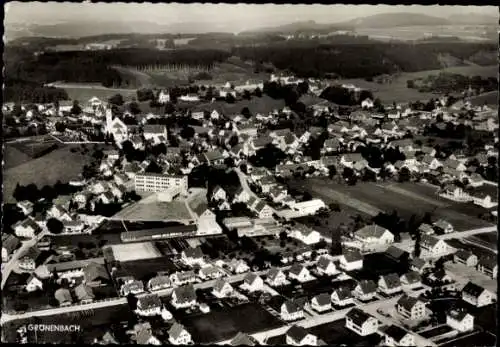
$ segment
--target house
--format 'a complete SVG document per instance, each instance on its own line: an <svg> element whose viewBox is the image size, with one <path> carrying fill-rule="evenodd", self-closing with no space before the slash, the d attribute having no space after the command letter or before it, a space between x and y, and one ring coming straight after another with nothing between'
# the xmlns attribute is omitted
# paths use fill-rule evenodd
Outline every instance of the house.
<svg viewBox="0 0 500 347"><path fill-rule="evenodd" d="M274 210L263 201L259 200L257 204L251 208L253 211L259 218L264 219L271 218L274 212Z"/></svg>
<svg viewBox="0 0 500 347"><path fill-rule="evenodd" d="M469 194L460 187L457 186L453 184L447 184L439 195L445 198L460 202L469 201L472 199Z"/></svg>
<svg viewBox="0 0 500 347"><path fill-rule="evenodd" d="M349 287L344 286L336 288L331 295L331 302L336 306L343 307L354 304L354 298L352 294L352 292Z"/></svg>
<svg viewBox="0 0 500 347"><path fill-rule="evenodd" d="M337 153L341 150L342 146L340 142L337 138L330 138L325 141L321 150L321 153L325 153L323 154L330 153Z"/></svg>
<svg viewBox="0 0 500 347"><path fill-rule="evenodd" d="M35 246L29 248L26 252L18 261L18 265L21 270L28 271L33 271L36 269L37 265L37 261L40 256L41 252L39 248Z"/></svg>
<svg viewBox="0 0 500 347"><path fill-rule="evenodd" d="M25 290L28 292L33 292L44 289L43 288L43 283L41 278L35 273L31 274L26 282Z"/></svg>
<svg viewBox="0 0 500 347"><path fill-rule="evenodd" d="M239 274L244 273L250 270L249 266L248 266L244 260L241 260L233 259L229 264L228 266L231 271L236 274Z"/></svg>
<svg viewBox="0 0 500 347"><path fill-rule="evenodd" d="M138 345L145 345L150 344L155 345L159 345L161 344L159 340L154 336L153 337L151 326L149 322L145 322L147 323L139 323L134 326L134 330L135 336L133 336L133 337Z"/></svg>
<svg viewBox="0 0 500 347"><path fill-rule="evenodd" d="M389 244L394 242L394 235L388 230L375 224L371 224L364 227L356 231L354 234L355 239L365 244L379 244L377 245L385 244Z"/></svg>
<svg viewBox="0 0 500 347"><path fill-rule="evenodd" d="M497 278L497 272L498 266L496 256L495 258L491 257L480 257L477 264L477 270L482 273L494 279Z"/></svg>
<svg viewBox="0 0 500 347"><path fill-rule="evenodd" d="M192 307L192 306L196 305L196 294L194 288L192 284L181 286L174 289L172 294L171 301L172 305L177 309L182 308Z"/></svg>
<svg viewBox="0 0 500 347"><path fill-rule="evenodd" d="M361 103L361 107L364 109L370 109L374 107L374 102L369 98L365 98Z"/></svg>
<svg viewBox="0 0 500 347"><path fill-rule="evenodd" d="M145 316L156 316L161 314L162 304L161 300L157 294L147 294L149 295L139 296L137 303L137 308L135 311L138 315Z"/></svg>
<svg viewBox="0 0 500 347"><path fill-rule="evenodd" d="M474 316L464 310L453 309L449 311L446 315L446 324L452 328L462 333L465 332L474 330Z"/></svg>
<svg viewBox="0 0 500 347"><path fill-rule="evenodd" d="M85 227L84 223L81 221L77 220L75 221L64 221L63 224L63 229L65 233L82 233Z"/></svg>
<svg viewBox="0 0 500 347"><path fill-rule="evenodd" d="M425 316L426 312L425 304L417 298L409 296L405 294L397 301L396 306L396 311L402 316L408 319L415 320L421 319Z"/></svg>
<svg viewBox="0 0 500 347"><path fill-rule="evenodd" d="M2 233L2 262L8 262L12 253L19 247L20 243L19 239L15 236L10 234L4 233Z"/></svg>
<svg viewBox="0 0 500 347"><path fill-rule="evenodd" d="M434 234L434 229L431 225L424 223L423 223L419 226L418 230L423 234L426 235L430 235Z"/></svg>
<svg viewBox="0 0 500 347"><path fill-rule="evenodd" d="M353 168L355 163L360 162L365 160L360 153L348 153L341 156L340 164L346 167Z"/></svg>
<svg viewBox="0 0 500 347"><path fill-rule="evenodd" d="M394 260L401 263L407 263L409 259L410 254L400 248L393 245L392 245L385 251L385 255L386 254Z"/></svg>
<svg viewBox="0 0 500 347"><path fill-rule="evenodd" d="M214 150L214 151L205 152L203 155L204 160L207 164L212 165L219 165L223 164L224 160L224 156L223 153L218 150Z"/></svg>
<svg viewBox="0 0 500 347"><path fill-rule="evenodd" d="M13 225L13 228L16 236L19 237L28 238L32 238L36 236L41 230L37 223L32 219L31 218L27 218L27 219L18 222Z"/></svg>
<svg viewBox="0 0 500 347"><path fill-rule="evenodd" d="M327 293L322 293L320 294L315 296L311 301L311 308L318 312L322 312L327 311L331 309L331 298L329 294Z"/></svg>
<svg viewBox="0 0 500 347"><path fill-rule="evenodd" d="M488 194L487 192L479 191L473 191L470 193L470 197L474 203L475 204L487 209L498 206L498 201L497 196Z"/></svg>
<svg viewBox="0 0 500 347"><path fill-rule="evenodd" d="M441 162L437 159L436 158L429 155L429 154L425 154L421 160L421 162L427 166L430 170L435 170L442 166Z"/></svg>
<svg viewBox="0 0 500 347"><path fill-rule="evenodd" d="M339 260L340 264L340 268L344 270L345 271L351 271L364 268L363 267L363 257L359 251L357 250L345 250L342 255L341 255Z"/></svg>
<svg viewBox="0 0 500 347"><path fill-rule="evenodd" d="M297 263L290 268L289 273L288 275L290 279L294 279L300 282L305 282L314 279L307 268Z"/></svg>
<svg viewBox="0 0 500 347"><path fill-rule="evenodd" d="M233 291L233 287L229 283L222 279L218 279L215 283L212 292L217 298L223 298L231 295Z"/></svg>
<svg viewBox="0 0 500 347"><path fill-rule="evenodd" d="M421 287L421 277L419 272L415 271L410 271L406 273L402 275L401 274L400 281L402 286L406 289L413 289Z"/></svg>
<svg viewBox="0 0 500 347"><path fill-rule="evenodd" d="M194 271L190 270L188 271L182 271L174 272L176 273L170 275L170 280L176 285L182 285L190 283L194 283L196 280L196 275Z"/></svg>
<svg viewBox="0 0 500 347"><path fill-rule="evenodd" d="M489 305L494 302L496 298L494 294L488 290L472 282L468 282L462 290L462 300L473 305L477 307L481 307Z"/></svg>
<svg viewBox="0 0 500 347"><path fill-rule="evenodd" d="M202 280L215 279L223 276L224 274L218 267L214 266L205 266L207 267L202 267L199 271L198 275Z"/></svg>
<svg viewBox="0 0 500 347"><path fill-rule="evenodd" d="M216 200L214 201L221 200L226 200L227 196L227 195L224 189L223 190L220 186L216 186L213 191L212 194L212 200Z"/></svg>
<svg viewBox="0 0 500 347"><path fill-rule="evenodd" d="M400 327L395 325L391 325L385 329L384 333L384 337L385 341L384 345L393 347L400 346L415 346L415 339L413 335Z"/></svg>
<svg viewBox="0 0 500 347"><path fill-rule="evenodd" d="M358 308L352 308L346 315L345 327L355 332L361 336L365 336L377 333L378 328L379 324L378 320L365 312Z"/></svg>
<svg viewBox="0 0 500 347"><path fill-rule="evenodd" d="M121 285L120 292L122 296L126 296L130 294L139 294L144 292L144 286L143 282L138 280L134 280L133 278L130 278Z"/></svg>
<svg viewBox="0 0 500 347"><path fill-rule="evenodd" d="M443 164L444 166L457 171L462 172L466 170L467 168L462 162L449 158L443 162Z"/></svg>
<svg viewBox="0 0 500 347"><path fill-rule="evenodd" d="M76 287L74 291L77 298L79 302L83 304L92 302L94 300L95 296L93 292L93 289L87 285L83 283L82 283Z"/></svg>
<svg viewBox="0 0 500 347"><path fill-rule="evenodd" d="M259 291L263 290L264 286L264 282L261 277L253 273L248 273L244 278L243 288L248 290L250 292Z"/></svg>
<svg viewBox="0 0 500 347"><path fill-rule="evenodd" d="M192 338L190 334L185 328L184 326L176 322L171 327L168 331L169 338L168 340L171 344L176 345L186 345L192 343Z"/></svg>
<svg viewBox="0 0 500 347"><path fill-rule="evenodd" d="M280 314L281 318L286 321L293 321L304 318L304 316L303 307L295 301L293 300L287 300L282 304Z"/></svg>
<svg viewBox="0 0 500 347"><path fill-rule="evenodd" d="M422 235L420 245L422 250L425 251L428 256L433 257L438 257L447 254L450 250L450 246L443 240L430 235Z"/></svg>
<svg viewBox="0 0 500 347"><path fill-rule="evenodd" d="M275 287L284 285L288 283L285 273L280 269L275 267L273 267L268 271L266 281L269 285Z"/></svg>
<svg viewBox="0 0 500 347"><path fill-rule="evenodd" d="M454 262L463 264L469 267L475 267L478 263L478 257L470 251L465 250L463 249L459 249L454 255Z"/></svg>
<svg viewBox="0 0 500 347"><path fill-rule="evenodd" d="M69 290L65 288L60 288L56 290L54 295L56 300L58 301L60 306L68 306L72 304L72 298L71 294Z"/></svg>
<svg viewBox="0 0 500 347"><path fill-rule="evenodd" d="M317 263L317 270L319 274L328 276L336 274L339 272L336 268L336 267L332 260L326 257L320 257Z"/></svg>
<svg viewBox="0 0 500 347"><path fill-rule="evenodd" d="M162 290L163 289L170 288L172 285L171 281L169 277L165 275L159 275L150 279L147 284L147 289L150 291Z"/></svg>
<svg viewBox="0 0 500 347"><path fill-rule="evenodd" d="M474 187L474 188L483 186L483 185L485 181L483 177L477 173L476 174L475 172L470 175L468 180L469 182L469 186Z"/></svg>
<svg viewBox="0 0 500 347"><path fill-rule="evenodd" d="M356 298L361 301L368 301L373 299L376 295L377 290L377 286L374 281L370 280L362 280L360 281L359 281L354 289L353 293Z"/></svg>
<svg viewBox="0 0 500 347"><path fill-rule="evenodd" d="M381 292L387 295L392 295L396 293L401 292L402 290L401 284L399 276L395 273L391 273L383 276L380 276L380 278L378 282L378 286Z"/></svg>
<svg viewBox="0 0 500 347"><path fill-rule="evenodd" d="M204 258L203 260L204 255L200 247L196 247L194 248L188 248L182 251L181 255L181 259L185 264L189 265L200 264L204 263Z"/></svg>
<svg viewBox="0 0 500 347"><path fill-rule="evenodd" d="M442 219L439 220L433 223L433 225L435 229L442 232L443 233L450 233L454 231L453 226L448 222Z"/></svg>
<svg viewBox="0 0 500 347"><path fill-rule="evenodd" d="M250 197L249 193L246 191L241 187L237 189L234 195L233 202L234 203L241 202L245 203L249 201Z"/></svg>
<svg viewBox="0 0 500 347"><path fill-rule="evenodd" d="M84 266L82 270L83 270L83 283L91 287L97 287L111 283L111 278L106 268L103 264L99 264L95 262L90 262Z"/></svg>
<svg viewBox="0 0 500 347"><path fill-rule="evenodd" d="M258 344L256 340L251 336L245 333L239 332L230 342L231 347L232 346L255 346Z"/></svg>
<svg viewBox="0 0 500 347"><path fill-rule="evenodd" d="M428 269L432 268L431 264L427 261L420 258L413 258L412 262L411 260L410 268L411 270L416 271L421 274L427 269Z"/></svg>
<svg viewBox="0 0 500 347"><path fill-rule="evenodd" d="M143 130L143 134L145 139L148 140L153 140L155 144L161 143L167 141L168 137L167 127L165 125L149 124L145 124Z"/></svg>
<svg viewBox="0 0 500 347"><path fill-rule="evenodd" d="M304 328L296 325L292 325L286 333L286 344L293 346L316 346L318 342L316 336L311 334Z"/></svg>
<svg viewBox="0 0 500 347"><path fill-rule="evenodd" d="M296 223L293 227L293 230L290 234L291 237L295 238L308 245L310 245L318 243L321 241L321 235L318 231L314 230L311 228L300 223Z"/></svg>
<svg viewBox="0 0 500 347"><path fill-rule="evenodd" d="M31 214L33 212L33 208L34 204L32 202L28 201L21 201L16 204L19 209L21 209L22 213L26 216Z"/></svg>

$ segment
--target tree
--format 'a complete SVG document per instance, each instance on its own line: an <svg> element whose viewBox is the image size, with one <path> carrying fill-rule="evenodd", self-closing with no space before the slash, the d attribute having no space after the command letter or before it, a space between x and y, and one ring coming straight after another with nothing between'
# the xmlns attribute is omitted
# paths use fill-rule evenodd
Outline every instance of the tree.
<svg viewBox="0 0 500 347"><path fill-rule="evenodd" d="M246 106L242 108L241 113L245 118L249 119L251 117L251 113L248 107L246 107Z"/></svg>
<svg viewBox="0 0 500 347"><path fill-rule="evenodd" d="M55 218L49 218L46 224L47 228L50 232L54 234L59 234L63 232L64 226L62 222Z"/></svg>
<svg viewBox="0 0 500 347"><path fill-rule="evenodd" d="M336 167L333 165L332 165L328 166L328 168L329 178L333 178L337 173Z"/></svg>
<svg viewBox="0 0 500 347"><path fill-rule="evenodd" d="M64 123L60 122L56 122L55 124L55 128L57 132L63 133L65 131L66 127L66 125Z"/></svg>
<svg viewBox="0 0 500 347"><path fill-rule="evenodd" d="M108 99L108 101L109 103L114 105L121 106L124 104L124 99L122 95L120 94L116 94L114 95Z"/></svg>
<svg viewBox="0 0 500 347"><path fill-rule="evenodd" d="M163 168L160 166L154 161L152 161L148 166L145 171L148 173L163 173Z"/></svg>
<svg viewBox="0 0 500 347"><path fill-rule="evenodd" d="M258 86L255 90L255 96L260 97L258 98L262 97L262 91Z"/></svg>
<svg viewBox="0 0 500 347"><path fill-rule="evenodd" d="M137 100L140 102L151 100L155 100L155 96L153 90L146 88L142 88L144 89L138 89L136 92L137 96Z"/></svg>
<svg viewBox="0 0 500 347"><path fill-rule="evenodd" d="M195 130L191 127L187 126L182 129L180 133L180 136L185 139L189 139L193 138L195 134Z"/></svg>
<svg viewBox="0 0 500 347"><path fill-rule="evenodd" d="M414 87L415 89L415 82L412 80L407 80L407 88L413 89Z"/></svg>
<svg viewBox="0 0 500 347"><path fill-rule="evenodd" d="M410 179L410 172L407 167L402 167L399 172L398 177L399 182L408 182Z"/></svg>
<svg viewBox="0 0 500 347"><path fill-rule="evenodd" d="M74 115L78 115L82 113L82 109L79 105L78 101L76 100L74 100L73 103L73 105L70 111L70 114Z"/></svg>
<svg viewBox="0 0 500 347"><path fill-rule="evenodd" d="M243 94L243 98L247 100L250 100L251 99L251 95L249 91L247 90L245 90Z"/></svg>
<svg viewBox="0 0 500 347"><path fill-rule="evenodd" d="M135 311L137 308L137 304L138 300L136 296L134 294L130 293L129 293L126 298L127 298L127 302L129 307L132 311Z"/></svg>
<svg viewBox="0 0 500 347"><path fill-rule="evenodd" d="M132 115L136 115L140 113L141 111L141 110L137 102L133 101L128 104L128 109L129 111Z"/></svg>
<svg viewBox="0 0 500 347"><path fill-rule="evenodd" d="M233 97L232 93L227 93L227 96L226 94L225 100L226 102L231 104L235 102L236 101L234 95Z"/></svg>

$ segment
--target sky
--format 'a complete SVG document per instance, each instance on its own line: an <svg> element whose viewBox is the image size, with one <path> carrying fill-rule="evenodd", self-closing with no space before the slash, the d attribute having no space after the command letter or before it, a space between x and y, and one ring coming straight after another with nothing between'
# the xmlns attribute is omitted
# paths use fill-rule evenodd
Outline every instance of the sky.
<svg viewBox="0 0 500 347"><path fill-rule="evenodd" d="M320 23L332 23L345 21L359 17L383 13L400 12L420 13L430 15L445 17L450 15L471 13L487 15L498 15L498 8L491 6L428 6L414 5L410 6L368 5L285 5L265 4L261 5L249 4L181 4L177 3L163 4L139 3L85 3L27 2L23 3L14 1L7 4L5 10L5 23L55 24L59 22L70 21L75 19L107 21L111 20L130 21L146 21L164 24L186 22L198 22L226 24L236 23L242 29L251 29L259 27L279 25L297 21L313 20Z"/></svg>

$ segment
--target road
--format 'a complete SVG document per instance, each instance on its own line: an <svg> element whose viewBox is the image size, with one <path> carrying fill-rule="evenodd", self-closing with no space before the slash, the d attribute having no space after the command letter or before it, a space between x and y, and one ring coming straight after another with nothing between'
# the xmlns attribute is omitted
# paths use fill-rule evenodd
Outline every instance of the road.
<svg viewBox="0 0 500 347"><path fill-rule="evenodd" d="M1 289L3 290L5 284L11 272L16 268L18 264L18 260L26 253L29 248L36 245L44 236L49 234L48 231L43 231L34 238L30 240L24 241L19 249L18 248L11 258L7 263L3 264L2 270L2 274Z"/></svg>
<svg viewBox="0 0 500 347"><path fill-rule="evenodd" d="M2 325L9 321L29 318L35 316L44 316L67 313L76 311L80 311L124 304L127 303L126 298L118 298L108 301L100 301L87 304L53 308L23 313L24 314L14 314L2 313L0 320ZM214 279L200 283L194 283L194 289L204 289L213 287L218 279ZM222 278L230 283L238 282L243 280L247 273L244 273ZM172 293L173 288L168 288L153 292L161 297L168 296ZM263 275L267 273L268 269L254 273L258 275ZM313 264L313 261L303 263L304 267ZM280 268L283 270L287 270L292 266L287 266ZM138 297L149 294L147 292L143 294L139 294Z"/></svg>
<svg viewBox="0 0 500 347"><path fill-rule="evenodd" d="M292 325L295 325L303 327L307 329L312 327L328 323L345 318L345 314L353 308L349 306L349 308L317 315L305 319L297 322L293 322L281 327L257 333L250 335L262 344L265 344L266 340L273 337L285 334ZM394 306L400 297L400 294L395 297L381 300L364 304L360 303L355 306L373 315L385 325L391 325L396 323L387 318L382 316L376 312L378 308L385 306ZM419 336L415 335L417 344L419 346L431 346L433 344ZM426 290L426 288L413 292L412 296L418 295ZM228 340L217 343L220 345L229 344L231 340Z"/></svg>
<svg viewBox="0 0 500 347"><path fill-rule="evenodd" d="M252 196L259 200L262 200L259 196L252 191L249 186L247 180L248 179L246 175L238 168L235 168L235 170L239 178L243 190L249 194L249 196ZM275 209L271 208L275 214L276 213L278 212Z"/></svg>
<svg viewBox="0 0 500 347"><path fill-rule="evenodd" d="M488 226L490 227L478 228L480 229L475 229L464 231L454 232L436 236L439 238L445 240L458 238L459 239L465 238L471 236L482 233L491 232L495 232L498 230L498 226Z"/></svg>

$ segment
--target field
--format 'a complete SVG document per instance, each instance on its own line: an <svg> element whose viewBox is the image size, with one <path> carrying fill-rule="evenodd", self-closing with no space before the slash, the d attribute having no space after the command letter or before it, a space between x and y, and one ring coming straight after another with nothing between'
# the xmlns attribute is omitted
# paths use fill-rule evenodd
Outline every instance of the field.
<svg viewBox="0 0 500 347"><path fill-rule="evenodd" d="M466 239L473 241L472 242L483 244L488 247L494 247L495 250L498 244L498 236L497 232L488 232L490 233L485 233L477 234Z"/></svg>
<svg viewBox="0 0 500 347"><path fill-rule="evenodd" d="M6 144L4 148L4 169L6 170L17 166L32 160L32 157L18 149L14 146L9 144Z"/></svg>
<svg viewBox="0 0 500 347"><path fill-rule="evenodd" d="M78 152L74 153L70 152L71 146L64 146L43 156L10 168L4 171L4 197L6 203L14 202L12 195L17 183L22 185L35 184L40 188L46 185L53 185L59 180L64 183L77 177L82 171L83 166L92 160L90 155L84 155Z"/></svg>
<svg viewBox="0 0 500 347"><path fill-rule="evenodd" d="M185 319L181 320L181 322L191 334L195 343L213 343L230 339L234 337L239 332L250 334L279 327L283 324L259 305L250 303L234 307L230 309L225 308L222 310L215 310L207 314L202 314L194 316L190 316Z"/></svg>
<svg viewBox="0 0 500 347"><path fill-rule="evenodd" d="M145 259L126 262L121 262L120 267L121 271L126 274L132 276L136 279L146 281L155 276L158 272L167 271L176 271L177 268L168 257L159 257L151 259Z"/></svg>
<svg viewBox="0 0 500 347"><path fill-rule="evenodd" d="M158 202L144 203L140 201L125 208L112 217L113 219L147 221L158 221L162 220L169 221L188 221L192 219L191 215L184 202L173 201L171 202Z"/></svg>
<svg viewBox="0 0 500 347"><path fill-rule="evenodd" d="M312 195L324 199L326 203L334 202L354 208L363 213L374 216L381 212L391 213L396 210L399 216L407 220L413 215L421 216L426 212L430 212L435 220L442 218L450 222L458 232L483 227L490 226L491 224L477 218L476 210L472 211L456 211L453 204L436 196L432 188L421 184L376 183L368 182L361 182L353 186L339 184L327 179L309 179L302 184L310 191Z"/></svg>
<svg viewBox="0 0 500 347"><path fill-rule="evenodd" d="M136 89L129 89L107 88L97 84L83 84L73 83L69 84L63 83L55 83L57 84L52 84L53 86L64 89L68 95L70 100L77 100L82 103L85 103L93 97L96 97L102 100L106 100L112 96L119 94L123 96L125 100L130 100L134 97L136 97Z"/></svg>
<svg viewBox="0 0 500 347"><path fill-rule="evenodd" d="M143 242L141 243L125 244L115 245L111 246L114 257L118 261L123 262L136 260L157 258L162 255L152 242Z"/></svg>
<svg viewBox="0 0 500 347"><path fill-rule="evenodd" d="M79 311L71 313L48 316L33 317L29 319L18 320L7 323L2 326L2 334L6 342L16 342L16 330L20 327L29 324L55 324L76 325L80 326L80 331L77 338L74 333L62 332L38 331L36 338L33 331L28 333L28 341L34 343L74 343L79 338L81 342L91 344L95 338L101 338L110 327L111 324L128 320L132 313L127 305L118 305L93 310Z"/></svg>
<svg viewBox="0 0 500 347"><path fill-rule="evenodd" d="M456 73L471 76L478 75L484 77L496 77L498 73L498 68L495 64L491 66L470 66L450 67L439 70L429 70L411 73L402 73L393 77L390 83L385 83L381 84L374 82L369 82L362 79L346 79L340 80L337 82L348 84L353 84L361 88L368 89L372 91L375 97L378 97L385 105L394 102L392 101L405 103L419 100L421 101L436 97L435 93L420 93L419 90L407 88L407 80L427 77L430 75L436 75L442 72Z"/></svg>
<svg viewBox="0 0 500 347"><path fill-rule="evenodd" d="M499 97L498 91L494 91L490 92L475 96L470 98L470 101L472 105L477 106L481 106L485 104L496 107L498 107L498 95Z"/></svg>
<svg viewBox="0 0 500 347"><path fill-rule="evenodd" d="M253 66L240 62L238 64L234 64L230 62L222 62L224 63L219 63L214 66L214 68L208 73L212 76L212 80L203 80L197 81L197 83L204 84L225 84L227 81L235 85L244 84L247 80L251 79L258 80L266 80L269 78L269 74L263 73L254 73Z"/></svg>
<svg viewBox="0 0 500 347"><path fill-rule="evenodd" d="M345 320L341 319L336 321L316 326L308 329L309 332L326 342L327 344L331 345L364 346L376 346L380 344L381 340L379 335L375 334L363 337L345 327Z"/></svg>
<svg viewBox="0 0 500 347"><path fill-rule="evenodd" d="M239 114L244 107L248 107L250 113L254 115L258 113L264 114L268 114L274 110L278 110L282 109L285 105L284 100L273 99L266 95L261 96L263 97L252 97L251 100L239 100L233 104L229 104L224 101L216 101L212 103L206 104L207 110L211 110L215 109L219 112L226 115L235 114ZM203 109L204 105L199 106L195 108L199 109Z"/></svg>

